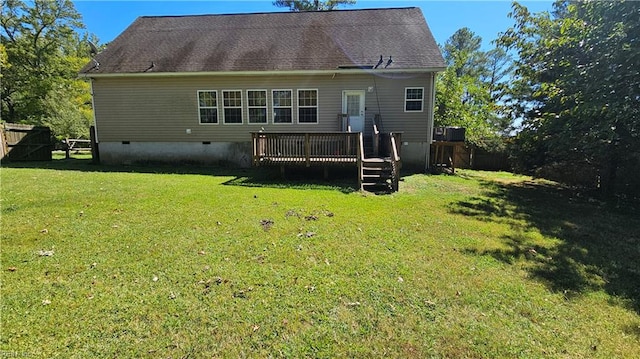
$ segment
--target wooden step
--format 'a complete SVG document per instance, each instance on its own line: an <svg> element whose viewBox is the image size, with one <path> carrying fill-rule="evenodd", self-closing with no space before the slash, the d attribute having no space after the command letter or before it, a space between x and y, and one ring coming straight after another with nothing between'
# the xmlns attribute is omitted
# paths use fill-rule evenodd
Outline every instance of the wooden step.
<svg viewBox="0 0 640 359"><path fill-rule="evenodd" d="M366 174L362 176L364 178L362 179L369 178L386 179L390 179L391 177L390 175L386 176L376 175L370 174Z"/></svg>
<svg viewBox="0 0 640 359"><path fill-rule="evenodd" d="M362 160L362 164L360 177L362 187L367 187L374 191L394 192L393 183L393 165L390 158L378 157L368 157Z"/></svg>

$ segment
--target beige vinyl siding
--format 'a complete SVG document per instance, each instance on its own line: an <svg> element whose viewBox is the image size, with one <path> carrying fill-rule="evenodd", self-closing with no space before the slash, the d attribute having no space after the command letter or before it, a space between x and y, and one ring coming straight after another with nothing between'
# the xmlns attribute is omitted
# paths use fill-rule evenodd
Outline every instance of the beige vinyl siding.
<svg viewBox="0 0 640 359"><path fill-rule="evenodd" d="M94 102L99 141L110 142L130 141L143 142L190 142L202 141L227 142L250 141L250 132L263 128L267 131L280 132L319 132L340 130L337 114L342 113L342 90L364 90L366 98L366 118L372 118L376 113L381 113L384 131L404 131L403 141L416 142L427 142L427 123L431 105L431 74L381 74L376 76L369 74L337 74L333 75L294 76L287 75L275 76L228 76L190 77L141 77L99 78L93 80ZM222 90L241 90L243 97L243 125L229 125L222 122L222 107L221 102ZM318 89L318 124L298 124L297 89ZM273 124L272 89L291 89L293 93L293 124ZM248 124L246 90L267 89L267 124ZM198 114L198 90L218 90L218 124L200 124ZM405 87L425 87L423 112L404 113Z"/></svg>

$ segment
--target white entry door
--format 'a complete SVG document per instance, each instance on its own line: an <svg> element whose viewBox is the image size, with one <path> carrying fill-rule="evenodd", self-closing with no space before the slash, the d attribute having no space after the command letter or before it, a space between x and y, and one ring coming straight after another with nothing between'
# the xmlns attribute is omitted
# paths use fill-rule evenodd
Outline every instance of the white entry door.
<svg viewBox="0 0 640 359"><path fill-rule="evenodd" d="M350 123L352 132L364 132L365 112L365 91L357 90L347 90L343 92L342 109L343 113L349 116Z"/></svg>

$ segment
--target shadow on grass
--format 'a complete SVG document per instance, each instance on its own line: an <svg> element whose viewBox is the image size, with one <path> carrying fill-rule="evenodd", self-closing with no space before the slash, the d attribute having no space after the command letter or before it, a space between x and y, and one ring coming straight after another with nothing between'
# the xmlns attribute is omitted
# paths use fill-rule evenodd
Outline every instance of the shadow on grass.
<svg viewBox="0 0 640 359"><path fill-rule="evenodd" d="M470 198L451 204L451 212L480 220L508 224L512 231L501 239L506 246L502 249L485 250L477 248L469 248L465 251L470 254L490 255L503 262L511 264L525 260L524 267L532 276L541 280L552 290L562 292L568 298L591 291L604 290L609 294L625 300L635 311L640 313L640 219L636 203L616 207L578 194L572 190L541 182L502 183L483 181L484 195ZM546 238L540 239L535 232L542 234Z"/></svg>
<svg viewBox="0 0 640 359"><path fill-rule="evenodd" d="M355 169L330 169L329 176L325 181L322 169L308 168L287 169L284 179L278 168L263 167L259 168L243 168L219 166L206 166L199 164L177 164L151 163L127 165L113 165L95 164L89 159L72 159L55 159L51 161L21 162L2 162L2 167L9 168L21 168L48 169L64 171L119 173L174 174L199 175L221 177L234 177L226 181L222 185L250 187L279 188L284 189L310 189L335 190L347 194L357 191L357 179Z"/></svg>

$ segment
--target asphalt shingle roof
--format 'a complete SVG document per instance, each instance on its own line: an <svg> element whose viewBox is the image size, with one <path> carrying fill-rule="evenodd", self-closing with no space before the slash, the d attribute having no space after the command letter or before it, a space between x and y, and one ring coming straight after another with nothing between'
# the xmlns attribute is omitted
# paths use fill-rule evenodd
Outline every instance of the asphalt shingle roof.
<svg viewBox="0 0 640 359"><path fill-rule="evenodd" d="M95 58L99 66L92 61L81 70L81 74L152 73L262 71L332 70L342 66L375 66L382 54L384 61L382 69L391 55L393 60L388 69L442 69L445 65L438 47L419 8L399 8L394 9L346 10L315 12L299 12L182 16L140 17L101 52Z"/></svg>

